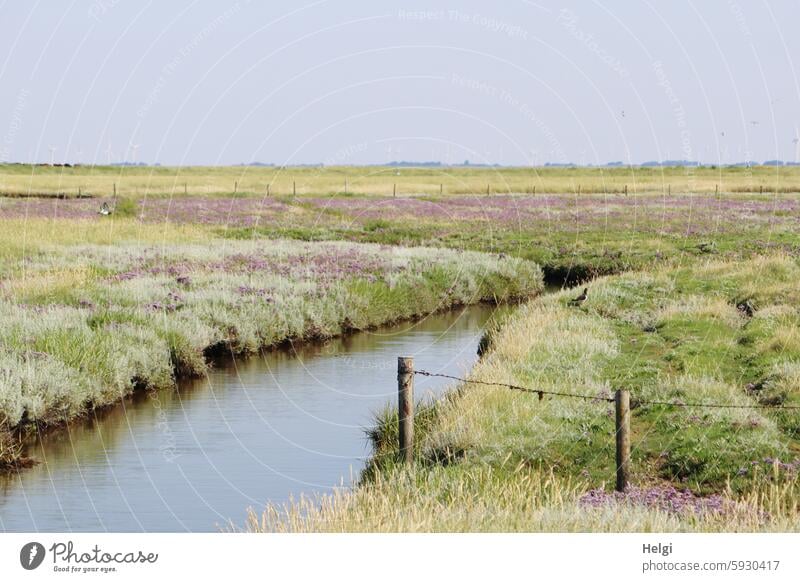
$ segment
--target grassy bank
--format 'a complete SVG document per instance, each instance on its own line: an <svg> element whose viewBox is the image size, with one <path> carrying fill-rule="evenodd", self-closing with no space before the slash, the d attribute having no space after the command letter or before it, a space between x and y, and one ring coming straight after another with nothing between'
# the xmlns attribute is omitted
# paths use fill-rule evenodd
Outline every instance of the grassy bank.
<svg viewBox="0 0 800 582"><path fill-rule="evenodd" d="M376 457L361 486L352 492L268 510L262 515L251 515L249 529L305 531L489 531L796 531L800 522L800 410L780 410L779 405L800 405L798 321L800 266L795 258L778 255L742 261L709 261L599 279L590 286L588 300L578 307L568 303L575 291L551 295L527 304L493 337L489 350L470 376L475 380L506 383L597 397L597 401L547 397L542 401L531 395L491 386L463 385L448 398L421 411L417 462L412 469L396 465L396 415L385 414L375 431ZM633 402L633 488L624 498L607 493L614 477L613 409L605 400L617 386L631 389ZM764 405L760 408L698 408L680 404Z"/></svg>
<svg viewBox="0 0 800 582"><path fill-rule="evenodd" d="M137 388L159 388L173 386L176 376L204 374L210 354L221 350L244 355L287 341L314 340L477 301L498 301L534 295L542 289L542 273L536 265L508 257L421 248L408 249L340 242L312 243L280 240L244 241L196 237L196 230L168 230L159 245L156 226L138 230L139 241L126 238L138 228L132 223L117 222L114 231L83 229L78 225L61 220L57 234L46 236L46 223L22 223L15 244L9 244L0 263L0 422L4 464L14 464L16 457L7 433L62 422L93 408L115 402ZM80 231L95 242L84 242L69 237Z"/></svg>

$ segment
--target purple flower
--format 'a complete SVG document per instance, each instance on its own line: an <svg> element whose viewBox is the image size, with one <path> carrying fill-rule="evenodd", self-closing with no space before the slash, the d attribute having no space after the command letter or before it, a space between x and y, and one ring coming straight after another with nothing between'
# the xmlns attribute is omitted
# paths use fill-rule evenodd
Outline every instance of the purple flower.
<svg viewBox="0 0 800 582"><path fill-rule="evenodd" d="M719 495L713 495L705 497L696 495L688 490L679 490L671 486L654 486L648 488L630 487L624 492L609 492L600 488L590 490L578 500L581 505L589 507L598 507L620 505L633 505L662 511L673 514L683 514L724 513L729 510L729 502Z"/></svg>

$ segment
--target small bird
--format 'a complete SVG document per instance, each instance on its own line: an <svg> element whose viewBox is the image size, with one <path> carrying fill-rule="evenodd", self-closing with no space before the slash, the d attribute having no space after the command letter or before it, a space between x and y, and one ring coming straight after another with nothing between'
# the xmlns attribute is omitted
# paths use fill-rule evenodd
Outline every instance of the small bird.
<svg viewBox="0 0 800 582"><path fill-rule="evenodd" d="M736 305L737 308L741 314L747 317L753 317L755 312L755 308L751 301L749 299L742 301Z"/></svg>
<svg viewBox="0 0 800 582"><path fill-rule="evenodd" d="M109 207L108 203L105 202L101 205L100 209L98 213L102 215L107 216L111 214L112 212L111 208Z"/></svg>
<svg viewBox="0 0 800 582"><path fill-rule="evenodd" d="M577 297L569 301L570 305L576 306L581 304L587 300L588 294L588 287L583 289L582 293Z"/></svg>

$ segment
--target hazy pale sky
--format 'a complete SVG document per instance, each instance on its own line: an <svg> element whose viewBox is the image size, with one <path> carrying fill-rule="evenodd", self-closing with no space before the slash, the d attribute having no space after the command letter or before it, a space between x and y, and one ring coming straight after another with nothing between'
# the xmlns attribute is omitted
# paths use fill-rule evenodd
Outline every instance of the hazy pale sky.
<svg viewBox="0 0 800 582"><path fill-rule="evenodd" d="M169 164L233 164L244 162L355 164L403 160L516 164L636 162L658 159L691 159L711 163L744 160L797 159L800 151L800 38L798 1L694 0L622 2L439 1L390 3L320 0L313 2L73 0L0 1L0 160L73 162L142 161Z"/></svg>

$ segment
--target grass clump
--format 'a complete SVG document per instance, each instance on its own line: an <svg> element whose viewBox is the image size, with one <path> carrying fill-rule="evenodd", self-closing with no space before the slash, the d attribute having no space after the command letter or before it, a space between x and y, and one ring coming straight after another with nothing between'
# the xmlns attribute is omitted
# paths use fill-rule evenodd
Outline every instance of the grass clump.
<svg viewBox="0 0 800 582"><path fill-rule="evenodd" d="M585 484L527 467L523 464L498 467L484 466L455 475L450 467L433 467L425 470L401 468L381 475L352 491L341 490L331 495L302 497L282 506L272 505L261 511L250 510L244 529L251 532L532 532L716 532L737 531L800 532L799 484L797 479L758 480L747 495L739 496L726 490L712 504L697 500L698 511L655 507L642 503L639 493L610 499L600 504L592 504Z"/></svg>
<svg viewBox="0 0 800 582"><path fill-rule="evenodd" d="M203 374L209 358L219 352L246 355L285 341L316 340L469 303L529 297L538 294L543 287L541 270L534 264L510 257L501 260L484 254L421 248L405 249L337 242L305 243L294 241L218 241L170 245L166 248L121 242L112 245L82 244L46 248L49 252L30 256L21 272L11 270L0 291L0 417L9 431L64 422L92 408L112 403L140 388L153 389L173 386L176 377Z"/></svg>
<svg viewBox="0 0 800 582"><path fill-rule="evenodd" d="M410 468L395 463L396 415L385 413L373 434L377 453L357 490L267 509L261 517L251 514L248 528L257 531L791 531L797 530L800 467L797 411L767 408L701 408L695 404L756 405L796 399L799 355L788 331L795 325L795 307L789 302L800 285L796 260L781 256L739 262L719 261L693 267L668 268L599 279L589 286L588 299L579 306L571 303L575 290L546 296L523 307L492 338L492 344L469 378L589 396L586 400L531 395L493 386L465 384L444 399L421 409L417 462ZM606 401L621 386L632 390L633 487L626 496L607 494L614 481L614 406ZM753 280L771 271L770 290L756 294ZM745 294L759 306L751 315L736 307ZM649 499L661 499L666 504L647 505Z"/></svg>

